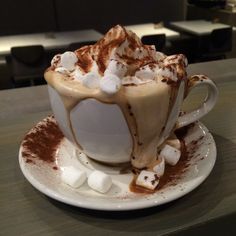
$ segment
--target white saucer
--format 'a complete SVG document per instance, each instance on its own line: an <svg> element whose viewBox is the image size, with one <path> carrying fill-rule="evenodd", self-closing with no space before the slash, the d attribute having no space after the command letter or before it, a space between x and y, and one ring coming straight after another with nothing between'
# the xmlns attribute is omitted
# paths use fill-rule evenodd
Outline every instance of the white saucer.
<svg viewBox="0 0 236 236"><path fill-rule="evenodd" d="M19 161L21 170L28 181L37 189L48 196L59 201L72 205L89 209L104 210L117 210L115 211L140 209L160 205L174 200L183 196L191 191L201 184L207 177L210 173L215 163L216 157L216 148L214 140L207 128L202 123L198 122L189 129L187 134L184 138L188 152L191 152L191 160L188 167L179 180L177 180L175 185L165 186L158 191L152 194L138 194L129 191L129 184L133 178L133 173L120 174L119 169L105 167L92 161L87 159L82 153L78 159L78 154L75 148L64 138L59 145L56 154L57 157L55 163L50 163L35 159L34 164L30 162L22 155L23 148L22 144L19 153ZM66 165L75 165L84 170L89 174L92 169L100 169L110 174L114 183L111 189L105 194L100 194L90 189L86 183L78 189L74 189L61 182L60 177L60 173ZM35 127L29 132L40 132L40 130L35 131ZM37 127L40 124L44 123L45 119L35 126ZM58 170L54 169L55 165L58 167ZM193 143L195 144L193 149Z"/></svg>

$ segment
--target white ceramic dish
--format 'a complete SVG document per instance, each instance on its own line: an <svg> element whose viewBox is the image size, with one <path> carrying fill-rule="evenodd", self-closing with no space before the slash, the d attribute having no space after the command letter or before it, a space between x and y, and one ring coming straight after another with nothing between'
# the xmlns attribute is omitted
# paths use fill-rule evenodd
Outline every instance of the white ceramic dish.
<svg viewBox="0 0 236 236"><path fill-rule="evenodd" d="M177 181L175 185L164 186L162 189L152 194L139 194L130 192L129 185L134 175L130 172L125 174L121 174L118 168L105 167L88 159L85 155L79 154L80 158L78 158L78 154L75 148L68 140L64 138L59 145L57 150L55 163L50 164L41 160L35 161L34 164L26 162L26 158L22 156L23 146L21 145L19 153L19 161L21 170L28 181L38 190L48 196L59 201L75 206L91 209L113 211L140 209L160 205L174 200L183 196L191 191L201 184L207 177L210 173L215 163L216 157L216 148L214 140L207 128L202 123L198 122L189 129L187 134L184 139L187 147L187 151L191 152L191 159L187 169ZM100 194L90 189L86 183L78 189L74 189L61 182L60 175L61 171L63 171L63 167L68 165L75 165L84 170L89 174L93 169L100 169L110 174L113 180L113 187L105 194ZM56 165L58 170L51 168ZM45 120L40 122L41 125ZM35 132L41 132L39 130Z"/></svg>

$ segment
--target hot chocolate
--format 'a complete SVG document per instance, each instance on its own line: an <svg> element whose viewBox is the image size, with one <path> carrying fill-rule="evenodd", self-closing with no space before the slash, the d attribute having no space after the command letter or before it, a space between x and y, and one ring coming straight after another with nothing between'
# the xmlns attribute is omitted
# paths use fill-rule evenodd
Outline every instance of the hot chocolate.
<svg viewBox="0 0 236 236"><path fill-rule="evenodd" d="M80 150L84 152L92 158L99 159L92 156L78 136L71 121L71 113L74 108L84 101L91 99L104 104L113 104L118 106L122 113L127 124L132 141L132 147L129 154L129 158L133 166L140 169L149 166L157 160L158 156L158 148L169 135L173 133L176 122L183 99L184 91L188 81L186 73L187 60L183 54L167 56L160 52L157 52L154 46L147 45L143 45L140 39L132 32L119 25L113 28L100 40L96 44L85 46L73 52L67 52L55 56L52 61L51 66L45 73L45 77L50 87L59 95L66 110L71 137L70 140L75 143ZM60 113L54 110L56 120ZM63 123L59 122L60 127L63 129ZM115 158L111 155L109 159ZM105 162L110 162L107 158ZM92 141L89 145L93 146Z"/></svg>

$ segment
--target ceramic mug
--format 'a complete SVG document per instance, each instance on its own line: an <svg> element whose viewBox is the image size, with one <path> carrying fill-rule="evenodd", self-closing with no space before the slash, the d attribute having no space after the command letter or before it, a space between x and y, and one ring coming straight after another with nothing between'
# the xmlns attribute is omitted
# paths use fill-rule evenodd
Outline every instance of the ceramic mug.
<svg viewBox="0 0 236 236"><path fill-rule="evenodd" d="M64 104L59 93L56 89L49 85L49 96L53 112L61 130L67 139L68 139L77 146L78 141L83 148L83 152L90 157L98 161L114 164L122 163L130 161L130 157L132 150L132 138L127 124L123 114L119 106L115 104L110 104L102 103L94 99L86 99L77 104L70 112L68 115L64 105ZM168 137L175 126L182 127L187 125L196 121L208 113L214 106L217 100L218 92L216 85L208 77L201 75L196 75L189 78L187 82L182 81L178 89L176 98L169 114L167 120L157 121L165 123L165 127L159 135L160 136L158 142L156 143L157 147ZM199 85L203 85L207 87L208 91L205 101L195 110L179 116L183 101L187 96L191 90ZM162 101L160 95L160 104L157 104L157 110Z"/></svg>

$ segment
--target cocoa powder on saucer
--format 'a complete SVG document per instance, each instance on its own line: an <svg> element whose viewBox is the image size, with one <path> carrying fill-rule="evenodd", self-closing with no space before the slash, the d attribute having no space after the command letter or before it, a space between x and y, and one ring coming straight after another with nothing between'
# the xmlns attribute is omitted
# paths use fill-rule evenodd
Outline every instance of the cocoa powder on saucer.
<svg viewBox="0 0 236 236"><path fill-rule="evenodd" d="M57 150L60 143L64 137L64 136L59 127L53 116L49 116L42 121L37 124L30 132L26 134L22 144L22 156L27 164L34 164L38 159L51 165L53 170L59 170L55 163ZM134 177L132 181L129 186L131 191L137 193L150 194L160 190L167 186L172 186L176 185L179 179L183 177L183 175L189 166L190 165L190 161L193 156L192 154L204 137L202 136L196 140L192 141L189 145L189 150L187 150L184 142L184 138L187 134L190 129L195 125L193 124L188 126L177 130L176 135L181 141L181 157L178 163L174 166L167 165L165 169L165 174L160 179L157 189L152 191L141 187L136 185L135 181L140 171L141 170L133 169L132 170ZM199 159L203 160L203 157L199 157Z"/></svg>
<svg viewBox="0 0 236 236"><path fill-rule="evenodd" d="M49 116L35 126L25 137L22 144L23 149L22 153L22 157L26 159L26 163L29 163L34 164L37 159L48 163L54 163L55 161L57 148L64 136L60 130L53 116ZM56 167L52 167L55 169L56 171Z"/></svg>

